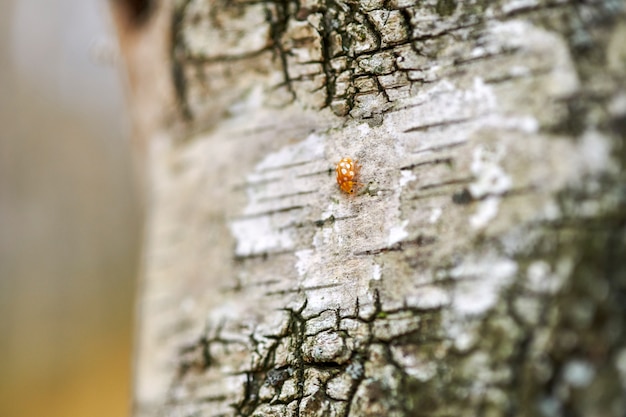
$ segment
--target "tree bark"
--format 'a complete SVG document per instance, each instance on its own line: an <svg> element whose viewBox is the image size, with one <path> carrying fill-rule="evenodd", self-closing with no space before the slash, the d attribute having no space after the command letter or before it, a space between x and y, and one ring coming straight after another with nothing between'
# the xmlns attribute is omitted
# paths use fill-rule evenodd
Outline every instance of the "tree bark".
<svg viewBox="0 0 626 417"><path fill-rule="evenodd" d="M136 353L135 416L623 416L626 412L626 253L624 176L626 117L626 25L623 1L512 0L488 1L323 0L265 1L182 0L178 1L113 3L129 73L138 135L146 144L150 190ZM358 186L355 195L342 194L334 179L334 167L343 156L359 161Z"/></svg>

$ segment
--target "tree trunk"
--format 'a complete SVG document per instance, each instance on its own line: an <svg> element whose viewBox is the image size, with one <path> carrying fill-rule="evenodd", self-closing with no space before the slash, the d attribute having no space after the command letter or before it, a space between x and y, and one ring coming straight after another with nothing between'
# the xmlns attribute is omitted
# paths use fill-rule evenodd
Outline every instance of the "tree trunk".
<svg viewBox="0 0 626 417"><path fill-rule="evenodd" d="M623 416L626 412L626 253L624 176L626 116L626 24L623 1L512 0L506 1L307 0L264 2L240 0L181 0L171 2L113 2L128 69L138 137L146 143L149 166L148 217L136 353L135 416ZM354 195L341 192L334 178L335 163L348 156L360 164Z"/></svg>

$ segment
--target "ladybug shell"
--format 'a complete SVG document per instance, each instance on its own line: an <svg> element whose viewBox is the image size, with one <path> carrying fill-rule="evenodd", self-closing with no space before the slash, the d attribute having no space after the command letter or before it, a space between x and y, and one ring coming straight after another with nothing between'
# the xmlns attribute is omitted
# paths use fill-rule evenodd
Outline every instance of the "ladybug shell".
<svg viewBox="0 0 626 417"><path fill-rule="evenodd" d="M352 161L352 159L347 157L341 159L337 165L336 170L337 177L337 182L341 190L346 193L350 194L354 193L357 183L355 180L357 173L357 167L355 161Z"/></svg>

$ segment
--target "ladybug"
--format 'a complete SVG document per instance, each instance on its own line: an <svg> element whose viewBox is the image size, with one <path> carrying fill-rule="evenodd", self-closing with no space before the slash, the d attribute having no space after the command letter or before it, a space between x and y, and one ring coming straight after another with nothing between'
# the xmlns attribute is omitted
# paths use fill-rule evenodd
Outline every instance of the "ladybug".
<svg viewBox="0 0 626 417"><path fill-rule="evenodd" d="M346 157L347 158L342 158L336 166L337 182L341 190L346 193L350 194L354 193L356 186L360 184L355 179L357 175L359 167L356 165L356 161Z"/></svg>

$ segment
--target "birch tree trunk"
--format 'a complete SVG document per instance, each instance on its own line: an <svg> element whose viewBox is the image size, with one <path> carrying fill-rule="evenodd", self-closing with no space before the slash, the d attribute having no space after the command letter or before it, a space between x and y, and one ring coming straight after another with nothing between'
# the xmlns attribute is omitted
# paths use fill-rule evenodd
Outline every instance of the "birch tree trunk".
<svg viewBox="0 0 626 417"><path fill-rule="evenodd" d="M624 1L516 0L332 0L255 1L183 0L175 1L113 3L129 73L138 137L146 144L150 190L136 353L135 416L621 416L626 414L626 257L624 163L626 159L626 25ZM333 169L343 156L359 161L358 188L352 196L339 191Z"/></svg>

